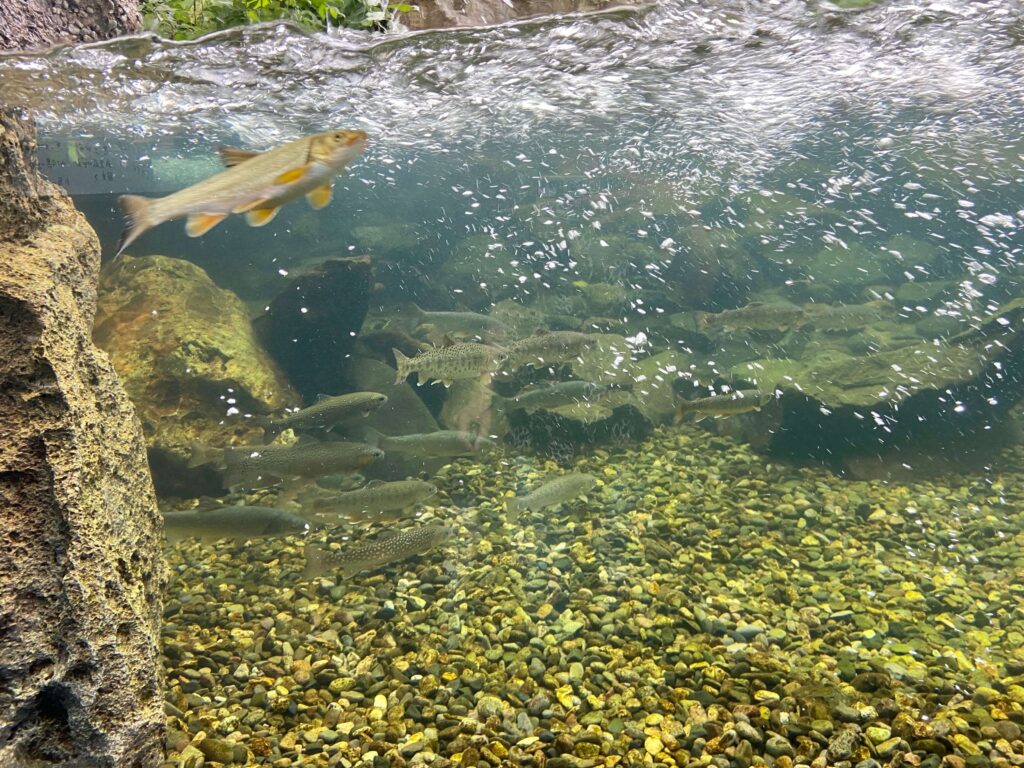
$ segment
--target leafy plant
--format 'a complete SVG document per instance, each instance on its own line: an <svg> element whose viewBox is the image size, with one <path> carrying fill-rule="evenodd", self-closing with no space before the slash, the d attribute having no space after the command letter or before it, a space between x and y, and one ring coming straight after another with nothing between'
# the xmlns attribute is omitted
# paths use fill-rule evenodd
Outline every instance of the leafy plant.
<svg viewBox="0 0 1024 768"><path fill-rule="evenodd" d="M405 3L386 0L142 0L141 5L145 26L165 37L176 39L188 39L219 30L251 22L283 20L291 21L311 29L322 29L326 26L384 29L395 13L412 10L413 6Z"/></svg>

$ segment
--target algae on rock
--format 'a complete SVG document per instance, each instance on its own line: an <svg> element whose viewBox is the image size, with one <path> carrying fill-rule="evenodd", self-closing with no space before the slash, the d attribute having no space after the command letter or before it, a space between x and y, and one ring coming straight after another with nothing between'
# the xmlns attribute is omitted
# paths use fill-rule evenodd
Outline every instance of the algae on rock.
<svg viewBox="0 0 1024 768"><path fill-rule="evenodd" d="M162 525L148 469L139 420L108 358L90 341L100 263L99 240L66 195L38 173L34 129L25 114L0 111L0 244L5 256L0 262L0 507L0 532L5 543L0 566L0 766L63 765L148 768L161 762L164 719L159 642L165 569L162 556Z"/></svg>
<svg viewBox="0 0 1024 768"><path fill-rule="evenodd" d="M193 440L219 447L257 434L243 418L231 415L272 412L297 403L297 397L255 338L245 306L234 294L215 285L201 268L184 260L161 256L138 258L122 256L103 277L94 337L97 344L108 352L139 412L155 468L173 473L183 470ZM166 478L157 476L158 484Z"/></svg>

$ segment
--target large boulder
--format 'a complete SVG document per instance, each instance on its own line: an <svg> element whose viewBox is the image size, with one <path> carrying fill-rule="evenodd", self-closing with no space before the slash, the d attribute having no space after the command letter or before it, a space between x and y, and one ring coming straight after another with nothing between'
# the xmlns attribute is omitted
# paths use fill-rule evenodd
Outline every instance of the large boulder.
<svg viewBox="0 0 1024 768"><path fill-rule="evenodd" d="M265 347L277 362L307 403L313 402L319 394L341 394L349 360L368 310L372 283L371 260L366 257L329 259L298 276L271 302L265 313L255 321L255 326Z"/></svg>
<svg viewBox="0 0 1024 768"><path fill-rule="evenodd" d="M22 115L0 112L0 248L0 485L0 530L4 543L0 577L0 766L96 766L148 768L159 763L164 719L159 638L164 571L161 521L147 467L141 426L109 360L91 341L100 259L99 240L66 196L37 173L34 130Z"/></svg>
<svg viewBox="0 0 1024 768"><path fill-rule="evenodd" d="M192 474L186 467L192 440L218 447L263 435L237 414L266 413L297 404L298 398L257 341L245 306L234 294L215 285L201 268L184 260L161 256L138 258L123 256L103 276L94 339L110 356L138 410L144 428L158 490L179 496L218 492L220 483L209 468Z"/></svg>
<svg viewBox="0 0 1024 768"><path fill-rule="evenodd" d="M41 49L60 43L97 41L140 31L139 0L77 0L73 2L56 2L52 0L10 0L0 4L0 50Z"/></svg>

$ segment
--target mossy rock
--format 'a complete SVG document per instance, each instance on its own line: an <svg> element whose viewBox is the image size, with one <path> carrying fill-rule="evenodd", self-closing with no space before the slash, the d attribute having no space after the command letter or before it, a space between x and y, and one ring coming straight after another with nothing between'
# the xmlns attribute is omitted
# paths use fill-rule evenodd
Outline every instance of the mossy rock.
<svg viewBox="0 0 1024 768"><path fill-rule="evenodd" d="M155 466L184 469L193 439L216 447L255 436L256 431L242 418L230 418L229 408L241 414L273 412L296 404L299 399L255 338L245 306L236 295L215 285L201 268L185 260L161 256L138 258L123 256L101 277L94 340L109 356L137 409ZM165 479L154 473L158 485Z"/></svg>

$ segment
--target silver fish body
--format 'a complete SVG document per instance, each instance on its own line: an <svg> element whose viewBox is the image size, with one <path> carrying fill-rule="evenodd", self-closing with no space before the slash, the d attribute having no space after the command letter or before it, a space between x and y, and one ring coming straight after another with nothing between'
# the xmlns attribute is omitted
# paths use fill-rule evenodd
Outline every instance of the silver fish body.
<svg viewBox="0 0 1024 768"><path fill-rule="evenodd" d="M380 513L406 509L434 495L437 491L437 487L426 481L413 479L380 483L338 494L333 496L316 500L313 505L314 513L321 516L343 517L362 521L385 518Z"/></svg>
<svg viewBox="0 0 1024 768"><path fill-rule="evenodd" d="M323 397L309 407L294 411L277 418L263 418L257 420L269 435L278 433L286 429L301 430L329 430L350 419L368 415L385 404L388 398L382 394L374 392L355 392L337 396Z"/></svg>
<svg viewBox="0 0 1024 768"><path fill-rule="evenodd" d="M178 511L164 513L164 526L169 542L193 536L205 541L221 539L246 539L306 533L310 524L303 518L280 509L256 506L227 506L220 508L202 511Z"/></svg>
<svg viewBox="0 0 1024 768"><path fill-rule="evenodd" d="M299 477L312 478L328 475L351 473L359 471L384 455L381 449L362 443L336 442L306 442L293 445L244 446L226 450L224 459L226 467L223 483L228 488L242 486L251 488L271 485L282 480Z"/></svg>
<svg viewBox="0 0 1024 768"><path fill-rule="evenodd" d="M540 368L573 361L596 343L596 339L588 334L572 331L553 331L545 333L540 333L519 340L509 345L507 358L503 366L505 371L513 371L526 366Z"/></svg>
<svg viewBox="0 0 1024 768"><path fill-rule="evenodd" d="M187 234L194 237L202 235L231 213L245 213L251 226L261 226L269 222L283 204L307 194L313 207L322 208L329 202L334 178L366 147L367 135L361 131L336 130L297 139L260 154L231 150L223 153L229 168L187 188L161 198L147 198L135 195L122 196L119 201L129 223L118 245L117 256L144 232L164 222L188 217Z"/></svg>
<svg viewBox="0 0 1024 768"><path fill-rule="evenodd" d="M303 575L307 580L331 573L344 577L366 570L375 569L391 563L403 561L411 557L424 554L450 540L455 532L454 527L434 522L399 531L387 532L370 541L349 544L335 551L312 543L305 547L306 565Z"/></svg>
<svg viewBox="0 0 1024 768"><path fill-rule="evenodd" d="M515 514L526 510L535 511L569 501L591 490L596 483L596 478L592 475L585 473L573 473L553 478L543 483L537 488L524 496L516 498L508 503L508 510Z"/></svg>
<svg viewBox="0 0 1024 768"><path fill-rule="evenodd" d="M765 393L758 390L738 390L733 392L690 400L679 401L676 406L675 422L679 423L687 414L697 414L705 416L730 416L759 410L773 398L772 393Z"/></svg>
<svg viewBox="0 0 1024 768"><path fill-rule="evenodd" d="M482 450L494 447L494 442L488 438L457 430L440 430L430 433L421 433L393 436L376 435L371 439L386 453L415 458L450 458L473 455Z"/></svg>

